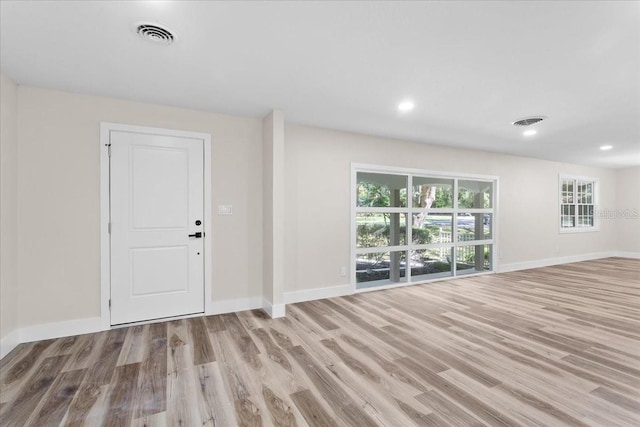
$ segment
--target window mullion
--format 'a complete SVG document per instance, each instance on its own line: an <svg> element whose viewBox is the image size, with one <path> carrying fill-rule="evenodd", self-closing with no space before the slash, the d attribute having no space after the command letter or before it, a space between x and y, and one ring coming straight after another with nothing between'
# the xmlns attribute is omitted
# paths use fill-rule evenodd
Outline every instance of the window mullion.
<svg viewBox="0 0 640 427"><path fill-rule="evenodd" d="M457 276L457 254L458 250L455 245L458 239L457 235L458 233L457 226L457 222L459 213L458 208L459 208L458 204L459 180L455 177L453 187L454 187L453 194L453 206L452 229L452 242L454 245L452 248L452 274L454 277Z"/></svg>
<svg viewBox="0 0 640 427"><path fill-rule="evenodd" d="M579 224L578 220L579 216L578 192L578 180L574 180L573 183L574 183L573 187L574 191L573 197L574 207L574 228L578 228Z"/></svg>
<svg viewBox="0 0 640 427"><path fill-rule="evenodd" d="M408 182L407 191L407 200L408 214L405 222L406 224L406 234L405 232L406 240L407 250L405 254L405 276L409 284L412 280L411 279L411 249L413 241L412 235L413 223L413 175L409 174L407 182Z"/></svg>

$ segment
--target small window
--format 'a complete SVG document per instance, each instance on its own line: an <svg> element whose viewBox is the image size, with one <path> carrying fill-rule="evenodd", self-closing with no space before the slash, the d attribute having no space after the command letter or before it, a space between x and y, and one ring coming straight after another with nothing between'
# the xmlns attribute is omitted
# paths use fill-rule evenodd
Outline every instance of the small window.
<svg viewBox="0 0 640 427"><path fill-rule="evenodd" d="M598 183L597 179L592 178L578 177L560 176L560 232L598 231L598 226L596 212L597 191Z"/></svg>

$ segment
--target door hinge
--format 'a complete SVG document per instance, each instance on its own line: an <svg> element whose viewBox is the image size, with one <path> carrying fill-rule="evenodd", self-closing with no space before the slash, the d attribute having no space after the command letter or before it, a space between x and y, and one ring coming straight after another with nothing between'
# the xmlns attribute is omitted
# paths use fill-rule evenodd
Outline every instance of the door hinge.
<svg viewBox="0 0 640 427"><path fill-rule="evenodd" d="M107 146L108 152L108 157L111 157L111 144L104 144Z"/></svg>
<svg viewBox="0 0 640 427"><path fill-rule="evenodd" d="M111 299L109 299L109 310L111 310Z"/></svg>
<svg viewBox="0 0 640 427"><path fill-rule="evenodd" d="M111 225L111 222L109 222L108 225L108 234L111 234L111 227L112 229Z"/></svg>

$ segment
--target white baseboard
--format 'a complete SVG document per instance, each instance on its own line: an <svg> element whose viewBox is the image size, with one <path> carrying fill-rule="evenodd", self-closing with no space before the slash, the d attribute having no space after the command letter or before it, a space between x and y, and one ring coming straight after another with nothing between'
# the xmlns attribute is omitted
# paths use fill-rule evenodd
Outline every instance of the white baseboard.
<svg viewBox="0 0 640 427"><path fill-rule="evenodd" d="M13 330L6 336L0 340L0 359L4 358L7 354L13 350L16 346L20 344L19 330Z"/></svg>
<svg viewBox="0 0 640 427"><path fill-rule="evenodd" d="M24 327L20 329L20 342L22 343L70 336L98 332L104 330L102 320L100 317L77 319L59 322Z"/></svg>
<svg viewBox="0 0 640 427"><path fill-rule="evenodd" d="M286 316L286 305L284 304L277 304L273 306L272 307L272 311L270 315L272 319L284 317Z"/></svg>
<svg viewBox="0 0 640 427"><path fill-rule="evenodd" d="M269 301L263 297L263 302L262 309L272 318L276 318L285 317L286 313L286 304L273 304Z"/></svg>
<svg viewBox="0 0 640 427"><path fill-rule="evenodd" d="M616 257L629 258L636 259L640 259L640 252L627 252L617 251L610 255Z"/></svg>
<svg viewBox="0 0 640 427"><path fill-rule="evenodd" d="M354 293L352 285L348 284L346 285L342 285L323 288L318 288L306 290L287 292L284 293L284 298L285 304L301 302L350 295Z"/></svg>
<svg viewBox="0 0 640 427"><path fill-rule="evenodd" d="M222 314L250 310L259 309L263 307L262 304L263 298L260 296L254 297L215 301L210 304L209 310L206 315Z"/></svg>
<svg viewBox="0 0 640 427"><path fill-rule="evenodd" d="M555 265L600 259L615 256L615 252L602 252L596 253L579 255L563 257L542 259L538 260L507 264L502 264L499 266L498 273L545 267Z"/></svg>
<svg viewBox="0 0 640 427"><path fill-rule="evenodd" d="M98 332L105 329L102 318L98 317L77 319L59 322L48 323L20 328L11 332L0 341L0 359L5 356L19 344L29 342ZM206 315L235 312L262 308L262 297L247 298L218 301L213 302L210 307L211 311ZM284 305L276 307L273 311L275 315L284 314Z"/></svg>
<svg viewBox="0 0 640 427"><path fill-rule="evenodd" d="M273 305L262 297L254 297L216 301L211 304L206 315L220 314L257 309L263 309L273 318L284 317L287 304L350 295L354 293L352 285L348 284L336 286L288 292L284 293L284 304ZM105 330L102 319L98 317L93 317L24 327L13 331L0 340L0 358L3 358L20 343L98 332ZM529 269L576 262L586 261L610 257L620 257L640 259L640 253L632 252L613 251L530 261L500 265L498 273Z"/></svg>
<svg viewBox="0 0 640 427"><path fill-rule="evenodd" d="M19 344L30 342L64 337L98 332L104 330L101 317L91 318L77 319L66 321L23 327L13 331L0 341L0 358L4 357Z"/></svg>

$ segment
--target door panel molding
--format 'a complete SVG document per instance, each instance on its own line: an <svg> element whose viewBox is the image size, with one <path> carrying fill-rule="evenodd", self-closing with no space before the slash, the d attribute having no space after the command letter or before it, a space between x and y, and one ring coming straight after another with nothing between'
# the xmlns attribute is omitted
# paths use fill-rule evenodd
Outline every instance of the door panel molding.
<svg viewBox="0 0 640 427"><path fill-rule="evenodd" d="M205 133L122 124L106 122L100 122L100 233L101 257L101 286L100 297L101 313L100 318L103 331L111 328L110 304L111 278L110 218L110 138L111 132L121 132L158 135L194 139L203 141L204 180L203 184L204 222L203 226L204 235L203 239L204 255L204 314L213 312L211 283L212 271L212 215L211 208L212 204L211 161L211 135Z"/></svg>

